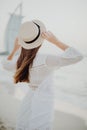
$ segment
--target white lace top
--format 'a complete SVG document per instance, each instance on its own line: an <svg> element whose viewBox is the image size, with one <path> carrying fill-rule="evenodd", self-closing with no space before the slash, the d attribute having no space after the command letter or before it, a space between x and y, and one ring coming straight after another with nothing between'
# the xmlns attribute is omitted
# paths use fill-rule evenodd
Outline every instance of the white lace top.
<svg viewBox="0 0 87 130"><path fill-rule="evenodd" d="M30 89L30 90L27 94L22 102L22 104L19 112L18 117L16 128L16 130L52 130L52 123L54 119L54 95L52 81L53 78L50 78L51 73L55 70L68 65L74 64L82 60L83 58L83 56L79 51L72 47L68 47L61 55L45 55L41 54L38 52L34 60L32 68L30 70L30 86L38 86L38 89ZM15 70L16 68L16 62L12 60L13 61L10 61L6 59L5 58L2 62L4 68L8 70ZM32 90L36 90L37 91L32 91Z"/></svg>
<svg viewBox="0 0 87 130"><path fill-rule="evenodd" d="M60 68L61 67L67 66L73 64L74 64L82 60L83 59L83 55L76 49L73 47L68 47L63 53L59 55L60 54L56 55L52 55L48 54L49 55L45 54L47 55L43 54L41 54L38 52L34 60L32 68L30 70L30 82L32 85L36 85L36 86L40 84L43 80L55 70ZM16 62L15 60L9 61L11 60L4 59L2 62L4 68L8 70L12 71L16 69Z"/></svg>

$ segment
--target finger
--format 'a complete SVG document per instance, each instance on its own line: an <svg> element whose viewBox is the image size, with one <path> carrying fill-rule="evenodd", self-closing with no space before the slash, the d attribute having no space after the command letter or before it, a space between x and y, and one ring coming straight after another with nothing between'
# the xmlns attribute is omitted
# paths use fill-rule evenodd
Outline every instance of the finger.
<svg viewBox="0 0 87 130"><path fill-rule="evenodd" d="M50 36L50 35L49 31L43 33L48 37Z"/></svg>
<svg viewBox="0 0 87 130"><path fill-rule="evenodd" d="M44 38L48 38L49 36L47 32L43 32L42 35Z"/></svg>
<svg viewBox="0 0 87 130"><path fill-rule="evenodd" d="M45 36L44 31L43 33L42 31L41 35L44 39Z"/></svg>

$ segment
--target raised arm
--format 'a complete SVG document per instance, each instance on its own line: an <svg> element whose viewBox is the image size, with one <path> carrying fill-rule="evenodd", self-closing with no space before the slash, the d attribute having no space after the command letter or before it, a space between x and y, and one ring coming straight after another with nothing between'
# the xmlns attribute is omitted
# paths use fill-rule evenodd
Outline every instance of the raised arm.
<svg viewBox="0 0 87 130"><path fill-rule="evenodd" d="M2 64L4 69L11 71L15 70L16 68L16 61L13 60L13 58L15 54L18 50L20 47L20 45L18 43L18 38L16 38L14 44L13 50L12 51L8 56L8 57L2 60Z"/></svg>
<svg viewBox="0 0 87 130"><path fill-rule="evenodd" d="M48 31L47 32L43 32L42 35L43 38L55 45L64 51L61 55L53 56L55 55L48 55L46 59L46 63L49 67L56 68L69 65L74 64L82 60L83 59L83 55L76 49L73 47L67 45L58 40L57 38L52 32Z"/></svg>

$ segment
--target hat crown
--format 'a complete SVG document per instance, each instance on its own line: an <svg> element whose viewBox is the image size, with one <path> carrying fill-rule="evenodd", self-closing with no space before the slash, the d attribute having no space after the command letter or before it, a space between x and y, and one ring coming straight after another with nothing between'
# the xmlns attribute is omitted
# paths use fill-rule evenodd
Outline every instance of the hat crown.
<svg viewBox="0 0 87 130"><path fill-rule="evenodd" d="M23 40L24 41L28 42L29 41L33 40L38 34L38 28L32 21L30 22L26 22L21 25L20 32L19 31L20 35L20 36Z"/></svg>
<svg viewBox="0 0 87 130"><path fill-rule="evenodd" d="M42 36L41 35L42 32L46 30L46 28L44 24L40 21L36 19L33 19L35 20L25 22L21 24L23 25L20 26L18 37L19 37L19 43L23 48L27 49L31 49L35 48L39 46L43 43L44 40Z"/></svg>

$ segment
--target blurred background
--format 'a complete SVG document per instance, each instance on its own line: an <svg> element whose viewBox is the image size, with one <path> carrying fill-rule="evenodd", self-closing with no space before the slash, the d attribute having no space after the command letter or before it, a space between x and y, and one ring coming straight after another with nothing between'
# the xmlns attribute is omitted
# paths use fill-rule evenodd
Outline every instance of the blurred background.
<svg viewBox="0 0 87 130"><path fill-rule="evenodd" d="M84 59L78 63L74 65L72 65L62 68L58 70L54 73L54 77L55 88L54 86L55 94L55 108L61 111L74 114L83 119L84 119L85 124L83 125L87 124L87 1L85 0L52 0L43 0L45 1L37 0L0 0L0 120L7 122L8 121L10 125L10 126L14 124L14 116L16 121L16 116L15 116L19 106L21 100L28 90L28 88L27 84L22 84L14 85L12 75L13 77L13 73L7 71L2 68L1 61L4 58L10 53L12 49L14 44L14 40L18 34L18 30L22 22L27 21L25 20L39 19L45 23L47 30L51 30L59 39L70 46L72 46L76 48L84 55ZM53 53L51 54L64 53L60 49L51 44L46 41L45 42L42 47L41 52L42 53ZM12 111L10 111L11 106L12 107ZM13 116L9 117L9 114ZM8 102L9 104L6 103Z"/></svg>

